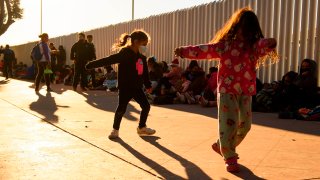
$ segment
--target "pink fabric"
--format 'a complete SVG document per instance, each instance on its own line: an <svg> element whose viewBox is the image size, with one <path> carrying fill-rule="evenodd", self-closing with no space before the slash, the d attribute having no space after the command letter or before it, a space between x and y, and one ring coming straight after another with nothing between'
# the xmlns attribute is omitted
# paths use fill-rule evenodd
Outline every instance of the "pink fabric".
<svg viewBox="0 0 320 180"><path fill-rule="evenodd" d="M137 62L136 63L136 70L138 71L138 75L142 75L143 73L143 63L142 59L139 58Z"/></svg>
<svg viewBox="0 0 320 180"><path fill-rule="evenodd" d="M180 80L181 80L182 69L179 67L172 67L171 71L169 72L164 74L164 76L169 78L169 82L174 85Z"/></svg>
<svg viewBox="0 0 320 180"><path fill-rule="evenodd" d="M211 72L210 78L208 80L208 88L213 92L216 90L217 86L217 78L218 74L217 72L213 72L212 74Z"/></svg>
<svg viewBox="0 0 320 180"><path fill-rule="evenodd" d="M220 60L219 66L218 77L218 92L221 93L237 94L242 95L252 95L256 94L256 64L258 59L265 54L274 49L269 49L267 46L269 39L261 39L251 48L244 48L245 46L244 42L236 40L231 43L227 41L222 41L218 43L214 44L206 44L195 46L190 46L182 47L182 57L193 59L202 59L204 60L209 59L213 59Z"/></svg>

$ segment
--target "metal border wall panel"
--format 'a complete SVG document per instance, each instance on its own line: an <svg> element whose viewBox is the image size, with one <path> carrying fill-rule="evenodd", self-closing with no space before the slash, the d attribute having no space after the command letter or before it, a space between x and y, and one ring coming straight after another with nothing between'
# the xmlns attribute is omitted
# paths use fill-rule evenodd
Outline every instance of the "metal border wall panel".
<svg viewBox="0 0 320 180"><path fill-rule="evenodd" d="M298 72L301 60L305 58L317 59L319 70L320 66L319 60L320 56L320 0L217 0L210 3L158 15L154 15L147 18L111 25L95 29L85 32L94 36L97 58L101 58L116 53L112 50L112 45L116 42L121 34L125 33L129 33L136 29L144 29L151 35L150 54L156 56L159 61L171 62L174 57L173 51L176 47L184 45L208 43L213 38L215 33L219 30L236 10L248 6L252 8L257 14L263 31L266 37L275 37L278 41L278 45L277 50L281 58L279 63L271 65L269 64L257 70L258 77L264 82L270 82L274 80L280 80L283 75L288 71L292 70ZM71 34L49 39L58 46L63 45L67 53L67 64L72 64L69 57L70 50L72 46L77 40L77 33ZM29 43L12 47L19 61L31 65L30 52L35 42ZM199 63L207 72L211 66L217 66L217 61L199 61ZM186 68L191 60L186 60L180 59L183 68ZM318 74L318 79L320 83L320 74Z"/></svg>

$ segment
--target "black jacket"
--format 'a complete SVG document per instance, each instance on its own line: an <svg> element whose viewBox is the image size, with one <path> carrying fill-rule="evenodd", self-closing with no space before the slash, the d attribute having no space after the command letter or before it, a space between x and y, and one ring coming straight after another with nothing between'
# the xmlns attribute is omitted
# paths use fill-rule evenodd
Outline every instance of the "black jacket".
<svg viewBox="0 0 320 180"><path fill-rule="evenodd" d="M83 42L79 41L73 45L71 49L70 59L72 60L76 60L77 62L75 63L85 63L90 60L91 60L90 57L92 57L91 52L92 52L91 49L90 44L85 41Z"/></svg>
<svg viewBox="0 0 320 180"><path fill-rule="evenodd" d="M15 54L13 50L9 49L3 49L1 53L5 54L4 55L3 59L5 63L6 62L13 62L15 59Z"/></svg>
<svg viewBox="0 0 320 180"><path fill-rule="evenodd" d="M96 60L96 52L95 47L93 43L90 43L88 42L90 50L90 54L89 61Z"/></svg>
<svg viewBox="0 0 320 180"><path fill-rule="evenodd" d="M133 89L142 88L143 84L144 84L146 88L151 88L151 83L149 79L148 69L146 59L147 58L139 53L136 53L129 48L127 47L122 49L121 49L119 53L109 56L105 58L93 61L87 63L86 68L89 69L105 66L118 63L118 88L124 90L129 90ZM138 71L136 67L136 65L139 59L141 59L143 63L143 71L142 75L138 75Z"/></svg>

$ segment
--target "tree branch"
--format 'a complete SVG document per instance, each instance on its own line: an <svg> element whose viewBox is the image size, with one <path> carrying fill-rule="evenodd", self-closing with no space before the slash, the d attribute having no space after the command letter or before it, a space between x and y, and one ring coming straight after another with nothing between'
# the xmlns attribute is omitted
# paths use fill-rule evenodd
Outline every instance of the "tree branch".
<svg viewBox="0 0 320 180"><path fill-rule="evenodd" d="M3 13L1 12L1 16L3 16L2 20L1 18L0 20L2 21L0 25L1 25L0 28L0 36L4 33L6 32L10 25L11 25L15 22L12 17L11 5L9 1L10 0L4 0L6 1L1 0L1 1L3 4L3 6L1 6L1 11L2 9L3 8L4 8L4 4L6 4L7 14L8 17L6 23L3 22L4 18L4 11L3 9Z"/></svg>
<svg viewBox="0 0 320 180"><path fill-rule="evenodd" d="M0 0L0 30L4 22L4 17L5 13L4 8L4 0Z"/></svg>
<svg viewBox="0 0 320 180"><path fill-rule="evenodd" d="M20 8L20 0L0 0L0 36L5 33L8 29L15 21L15 19L21 19L23 11L24 10Z"/></svg>

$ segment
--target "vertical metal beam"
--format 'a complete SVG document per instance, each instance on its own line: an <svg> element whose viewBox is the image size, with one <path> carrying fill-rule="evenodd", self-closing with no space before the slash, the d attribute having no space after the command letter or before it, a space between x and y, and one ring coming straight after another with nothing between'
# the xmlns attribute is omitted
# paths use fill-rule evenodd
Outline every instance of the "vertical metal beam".
<svg viewBox="0 0 320 180"><path fill-rule="evenodd" d="M40 0L40 34L42 34L43 22L43 4L42 0Z"/></svg>
<svg viewBox="0 0 320 180"><path fill-rule="evenodd" d="M132 0L132 20L134 20L134 3L135 5L134 1L135 0Z"/></svg>

